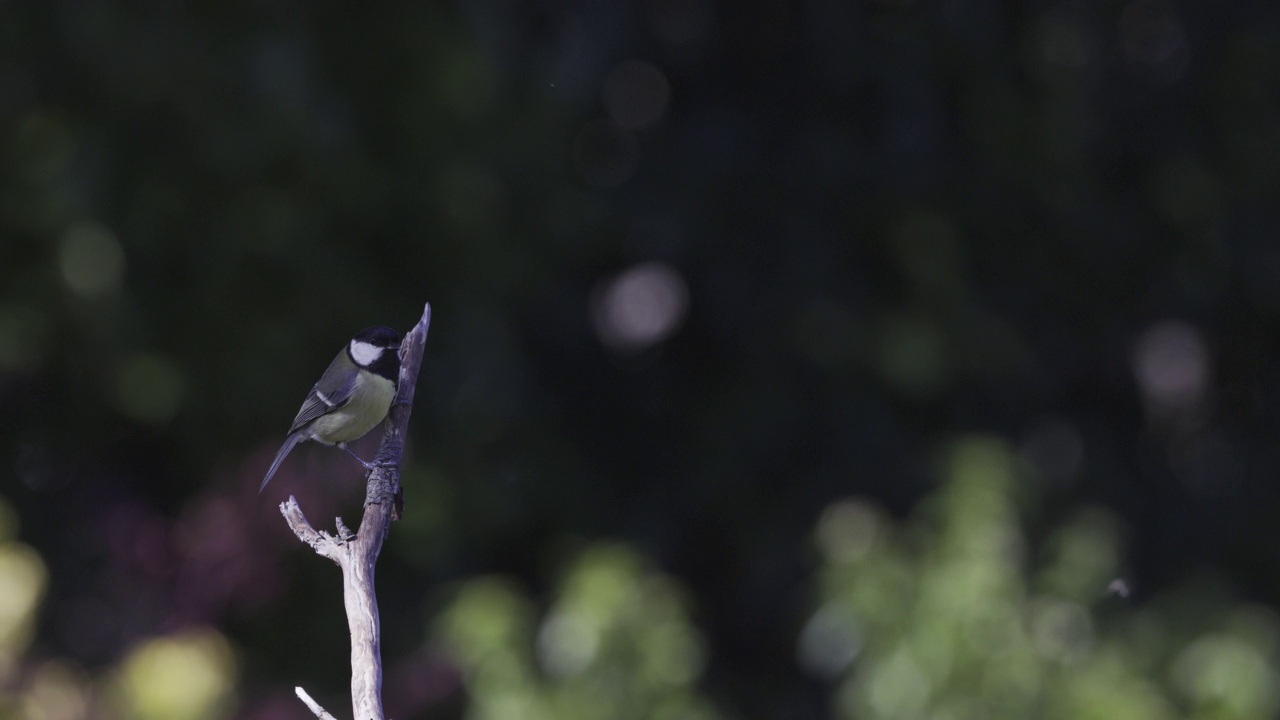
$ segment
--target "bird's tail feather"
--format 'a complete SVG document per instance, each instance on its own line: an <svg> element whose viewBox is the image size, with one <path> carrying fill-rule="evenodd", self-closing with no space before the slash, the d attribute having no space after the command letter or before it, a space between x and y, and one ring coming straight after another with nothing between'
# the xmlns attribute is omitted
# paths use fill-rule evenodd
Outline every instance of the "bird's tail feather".
<svg viewBox="0 0 1280 720"><path fill-rule="evenodd" d="M289 435L274 459L260 487L259 493L263 491L276 472L281 463L297 443L303 439L302 433L298 432L294 432Z"/></svg>

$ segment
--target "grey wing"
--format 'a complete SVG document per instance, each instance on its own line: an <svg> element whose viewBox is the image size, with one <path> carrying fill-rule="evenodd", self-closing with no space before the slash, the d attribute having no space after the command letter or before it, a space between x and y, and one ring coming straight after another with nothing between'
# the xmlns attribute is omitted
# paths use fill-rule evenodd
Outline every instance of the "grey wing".
<svg viewBox="0 0 1280 720"><path fill-rule="evenodd" d="M356 376L353 372L348 379L339 386L322 389L319 383L312 388L294 420L290 429L291 433L320 417L347 403L350 399L355 385Z"/></svg>

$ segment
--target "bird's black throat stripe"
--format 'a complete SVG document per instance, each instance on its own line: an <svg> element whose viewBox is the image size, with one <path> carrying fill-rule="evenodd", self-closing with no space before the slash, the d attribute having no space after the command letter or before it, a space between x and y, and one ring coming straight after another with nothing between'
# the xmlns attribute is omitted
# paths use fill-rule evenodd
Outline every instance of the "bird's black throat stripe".
<svg viewBox="0 0 1280 720"><path fill-rule="evenodd" d="M395 383L398 381L400 362L398 354L398 348L385 348L378 359L368 367L368 370Z"/></svg>

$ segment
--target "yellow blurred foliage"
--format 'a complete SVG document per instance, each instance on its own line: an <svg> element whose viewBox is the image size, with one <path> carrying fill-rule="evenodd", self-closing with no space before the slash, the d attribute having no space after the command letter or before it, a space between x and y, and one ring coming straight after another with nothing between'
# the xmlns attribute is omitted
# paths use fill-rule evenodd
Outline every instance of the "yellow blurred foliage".
<svg viewBox="0 0 1280 720"><path fill-rule="evenodd" d="M36 611L45 592L47 583L47 572L43 561L35 550L21 542L0 543L0 654L19 654L25 649L31 639Z"/></svg>
<svg viewBox="0 0 1280 720"><path fill-rule="evenodd" d="M228 716L233 709L236 664L232 647L222 634L210 629L196 629L177 634L154 638L135 647L123 661L111 683L110 696L119 716L141 720L211 720Z"/></svg>

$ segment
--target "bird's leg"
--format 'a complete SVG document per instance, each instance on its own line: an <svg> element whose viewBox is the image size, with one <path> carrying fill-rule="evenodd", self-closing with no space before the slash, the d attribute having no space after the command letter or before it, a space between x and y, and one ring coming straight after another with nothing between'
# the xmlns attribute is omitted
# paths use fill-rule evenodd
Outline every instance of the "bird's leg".
<svg viewBox="0 0 1280 720"><path fill-rule="evenodd" d="M349 454L364 466L365 470L371 470L375 467L374 463L367 462L354 453L345 443L339 443L338 446Z"/></svg>

